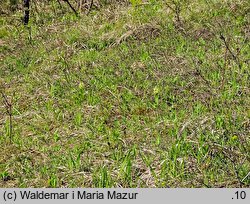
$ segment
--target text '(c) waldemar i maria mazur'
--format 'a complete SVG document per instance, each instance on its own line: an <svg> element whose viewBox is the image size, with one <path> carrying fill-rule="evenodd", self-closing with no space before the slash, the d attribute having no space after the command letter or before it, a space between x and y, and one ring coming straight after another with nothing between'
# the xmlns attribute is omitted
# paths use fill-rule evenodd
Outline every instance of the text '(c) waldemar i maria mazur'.
<svg viewBox="0 0 250 204"><path fill-rule="evenodd" d="M35 191L36 192L28 191L20 191L20 196L22 200L48 200L46 199L53 200L62 200L73 199L77 200L90 199L96 200L97 199L127 199L131 200L134 199L134 200L138 198L138 193L132 192L119 192L116 190L111 190L113 191L101 192L97 191L93 192L83 191L72 191L71 193L67 192L63 192L59 193L60 192L55 192Z"/></svg>

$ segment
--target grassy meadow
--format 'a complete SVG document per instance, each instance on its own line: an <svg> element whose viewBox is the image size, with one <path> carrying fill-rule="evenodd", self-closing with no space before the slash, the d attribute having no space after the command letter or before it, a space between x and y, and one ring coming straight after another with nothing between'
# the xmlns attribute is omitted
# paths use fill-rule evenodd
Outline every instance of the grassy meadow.
<svg viewBox="0 0 250 204"><path fill-rule="evenodd" d="M95 0L91 10L84 6L78 8L75 1L70 1L77 11L78 17L64 1L59 4L56 0L44 1L31 1L30 23L25 27L22 22L23 12L21 1L1 1L0 10L0 187L172 187L250 187L250 35L250 5L248 0L152 0L145 1L135 0Z"/></svg>

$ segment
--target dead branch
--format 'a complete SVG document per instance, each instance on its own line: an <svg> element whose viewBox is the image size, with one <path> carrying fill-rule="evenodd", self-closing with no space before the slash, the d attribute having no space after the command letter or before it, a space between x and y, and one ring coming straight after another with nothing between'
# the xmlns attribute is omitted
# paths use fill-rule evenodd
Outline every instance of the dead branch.
<svg viewBox="0 0 250 204"><path fill-rule="evenodd" d="M70 0L62 0L68 4L68 5L72 10L75 14L77 17L78 15L78 13L75 9L71 4L69 1Z"/></svg>
<svg viewBox="0 0 250 204"><path fill-rule="evenodd" d="M24 0L24 15L23 22L24 20L24 25L28 25L29 21L30 9L30 0Z"/></svg>

